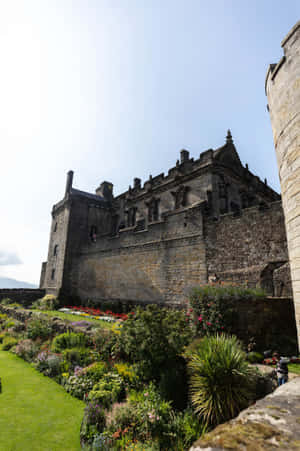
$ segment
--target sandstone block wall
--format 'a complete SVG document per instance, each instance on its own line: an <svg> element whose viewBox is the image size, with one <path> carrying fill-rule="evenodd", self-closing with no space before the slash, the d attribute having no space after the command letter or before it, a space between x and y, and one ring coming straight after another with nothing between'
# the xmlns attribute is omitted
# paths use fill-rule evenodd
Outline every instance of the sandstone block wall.
<svg viewBox="0 0 300 451"><path fill-rule="evenodd" d="M284 55L278 64L271 64L268 71L266 81L266 90L276 152L282 192L282 199L285 218L292 280L298 337L300 344L300 20L288 34L282 42Z"/></svg>

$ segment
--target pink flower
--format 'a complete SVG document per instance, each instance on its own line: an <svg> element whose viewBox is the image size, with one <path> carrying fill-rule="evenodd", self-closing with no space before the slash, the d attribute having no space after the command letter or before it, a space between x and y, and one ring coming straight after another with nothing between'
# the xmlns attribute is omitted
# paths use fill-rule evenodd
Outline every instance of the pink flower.
<svg viewBox="0 0 300 451"><path fill-rule="evenodd" d="M149 394L147 391L145 394L144 392L144 396L147 396L145 397L149 396Z"/></svg>
<svg viewBox="0 0 300 451"><path fill-rule="evenodd" d="M199 316L198 318L198 322L199 320L201 323L202 319L202 316Z"/></svg>
<svg viewBox="0 0 300 451"><path fill-rule="evenodd" d="M213 325L209 322L205 323L209 326Z"/></svg>

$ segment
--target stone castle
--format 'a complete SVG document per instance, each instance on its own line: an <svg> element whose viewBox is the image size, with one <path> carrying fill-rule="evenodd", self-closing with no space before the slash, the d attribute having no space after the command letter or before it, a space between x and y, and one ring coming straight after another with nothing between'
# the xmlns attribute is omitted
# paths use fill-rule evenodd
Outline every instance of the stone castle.
<svg viewBox="0 0 300 451"><path fill-rule="evenodd" d="M272 296L287 296L291 294L290 276L284 219L280 195L251 172L248 167L242 165L229 130L224 144L221 148L205 150L198 159L191 158L187 150L180 151L180 158L168 173L149 178L143 185L138 177L134 179L133 186L121 195L114 197L112 184L104 181L93 194L73 188L73 171L68 173L64 198L53 207L48 259L42 266L40 287L51 293L62 296L80 298L83 302L88 299L96 301L113 301L178 305L183 303L191 287L216 280L263 287Z"/></svg>

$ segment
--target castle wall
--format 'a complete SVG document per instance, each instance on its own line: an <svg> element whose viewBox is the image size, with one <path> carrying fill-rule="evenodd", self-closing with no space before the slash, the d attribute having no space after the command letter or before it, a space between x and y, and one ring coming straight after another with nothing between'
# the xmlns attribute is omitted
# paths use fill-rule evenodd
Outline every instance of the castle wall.
<svg viewBox="0 0 300 451"><path fill-rule="evenodd" d="M284 55L277 65L273 64L269 67L266 80L266 90L276 152L282 192L282 199L285 216L291 271L294 298L295 312L298 334L298 340L300 346L300 20L284 39L282 43Z"/></svg>
<svg viewBox="0 0 300 451"><path fill-rule="evenodd" d="M205 249L203 238L202 218L201 207L186 209L176 213L172 213L161 221L148 225L148 231L134 232L133 228L122 230L118 237L104 237L95 243L88 243L72 260L72 267L70 268L67 289L71 295L78 296L82 299L134 301L143 303L152 302L175 304L181 303L185 300L188 289L192 286L207 282L206 272Z"/></svg>
<svg viewBox="0 0 300 451"><path fill-rule="evenodd" d="M281 202L274 202L266 209L262 209L256 206L242 211L240 215L229 214L220 216L219 220L208 219L204 222L208 276L216 274L219 281L228 281L253 287L264 284L263 270L266 276L266 288L270 295L275 295L269 289L268 282L272 283L272 276L274 271L288 260L284 220ZM284 293L287 294L287 286Z"/></svg>

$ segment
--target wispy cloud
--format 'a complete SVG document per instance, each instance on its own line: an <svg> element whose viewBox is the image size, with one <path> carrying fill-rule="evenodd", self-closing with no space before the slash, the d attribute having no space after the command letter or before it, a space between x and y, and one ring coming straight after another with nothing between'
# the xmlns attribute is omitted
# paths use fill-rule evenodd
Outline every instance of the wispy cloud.
<svg viewBox="0 0 300 451"><path fill-rule="evenodd" d="M15 252L9 252L1 250L0 251L0 266L15 265L22 264L22 262L19 257Z"/></svg>

